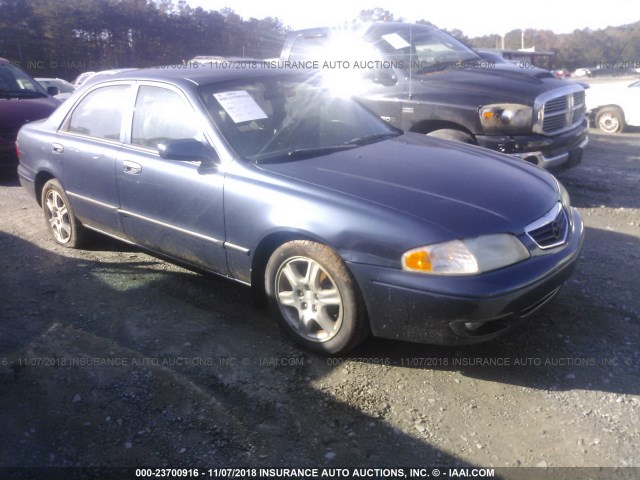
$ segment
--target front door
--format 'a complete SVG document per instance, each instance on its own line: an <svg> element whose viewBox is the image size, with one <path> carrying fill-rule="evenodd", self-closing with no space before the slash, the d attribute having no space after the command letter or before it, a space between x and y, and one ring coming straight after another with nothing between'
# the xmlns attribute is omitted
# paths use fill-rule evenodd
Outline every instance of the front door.
<svg viewBox="0 0 640 480"><path fill-rule="evenodd" d="M206 142L202 127L194 110L182 93L175 88L150 84L144 84L139 87L132 122L130 143L123 147L117 161L117 183L120 199L120 212L126 235L136 243L187 262L224 274L228 273L225 250L223 244L225 238L223 208L223 173L216 170L202 171L198 162L186 162L163 159L158 155L158 144L172 140L193 138Z"/></svg>

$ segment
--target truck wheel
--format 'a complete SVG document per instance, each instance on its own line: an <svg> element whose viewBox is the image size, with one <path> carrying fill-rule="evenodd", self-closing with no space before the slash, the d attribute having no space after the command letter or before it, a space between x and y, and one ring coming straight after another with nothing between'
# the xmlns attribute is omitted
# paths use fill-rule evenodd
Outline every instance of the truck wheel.
<svg viewBox="0 0 640 480"><path fill-rule="evenodd" d="M621 109L614 107L606 107L599 110L595 118L595 123L597 127L605 133L611 134L622 133L624 126L624 115Z"/></svg>
<svg viewBox="0 0 640 480"><path fill-rule="evenodd" d="M272 255L266 267L265 276L265 288L272 310L288 334L298 343L308 349L324 354L334 354L343 353L353 348L367 336L369 331L364 304L354 279L339 256L331 249L325 245L305 240L295 240L283 244Z"/></svg>
<svg viewBox="0 0 640 480"><path fill-rule="evenodd" d="M476 143L471 135L461 131L452 129L440 129L427 133L427 135L448 140L453 141L470 144L474 144Z"/></svg>

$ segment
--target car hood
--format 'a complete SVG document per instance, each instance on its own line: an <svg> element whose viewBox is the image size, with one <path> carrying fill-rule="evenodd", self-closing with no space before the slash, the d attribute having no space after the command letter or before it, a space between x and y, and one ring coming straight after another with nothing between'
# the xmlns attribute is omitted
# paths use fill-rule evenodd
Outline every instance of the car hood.
<svg viewBox="0 0 640 480"><path fill-rule="evenodd" d="M442 89L446 91L459 90L466 94L475 93L497 98L496 92L506 101L510 101L532 105L537 96L552 89L567 86L567 81L557 79L552 76L550 72L536 68L521 68L515 65L501 64L495 64L490 67L481 65L473 68L448 68L444 70L425 73L413 76L414 87L416 82L437 90ZM419 95L419 91L415 90L413 92Z"/></svg>
<svg viewBox="0 0 640 480"><path fill-rule="evenodd" d="M0 99L0 129L7 131L18 131L20 127L26 123L48 117L60 104L60 102L50 97L43 97L39 98L24 98Z"/></svg>
<svg viewBox="0 0 640 480"><path fill-rule="evenodd" d="M548 173L523 161L472 146L407 133L397 138L353 149L308 159L260 165L264 170L334 191L410 215L464 238L499 232L522 233L523 227L546 213L558 200L556 180Z"/></svg>

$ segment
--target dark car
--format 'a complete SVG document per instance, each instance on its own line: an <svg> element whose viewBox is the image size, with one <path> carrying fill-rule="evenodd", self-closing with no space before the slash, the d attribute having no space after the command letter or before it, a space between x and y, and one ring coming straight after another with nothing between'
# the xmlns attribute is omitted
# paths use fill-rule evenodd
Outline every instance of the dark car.
<svg viewBox="0 0 640 480"><path fill-rule="evenodd" d="M322 75L258 68L245 71L211 68L144 69L102 79L71 98L45 122L23 126L18 137L20 183L42 205L47 225L57 243L71 247L81 246L89 229L115 237L189 265L225 276L264 292L280 322L296 341L308 348L327 353L345 352L371 333L376 336L431 343L462 344L491 339L554 297L575 266L583 240L583 224L578 212L570 207L567 192L550 173L517 159L475 147L397 130L350 98L335 95L325 85Z"/></svg>
<svg viewBox="0 0 640 480"><path fill-rule="evenodd" d="M316 61L314 68L344 72L342 83L366 106L393 125L404 130L482 146L489 149L513 155L550 170L558 170L578 165L588 141L588 124L586 116L584 88L579 84L558 80L548 71L533 67L522 68L509 62L487 62L472 50L445 32L429 26L399 22L385 22L345 28L317 28L290 32L284 43L279 63L298 67Z"/></svg>
<svg viewBox="0 0 640 480"><path fill-rule="evenodd" d="M17 66L5 59L0 58L0 170L15 168L18 162L16 151L15 141L20 127L26 123L47 117L56 109L60 102L50 96L48 92L35 80Z"/></svg>

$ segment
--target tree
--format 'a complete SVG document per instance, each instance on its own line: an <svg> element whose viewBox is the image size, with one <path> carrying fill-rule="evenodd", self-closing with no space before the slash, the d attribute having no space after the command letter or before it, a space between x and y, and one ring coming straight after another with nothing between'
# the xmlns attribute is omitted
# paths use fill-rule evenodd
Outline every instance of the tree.
<svg viewBox="0 0 640 480"><path fill-rule="evenodd" d="M356 20L364 22L394 21L394 15L388 10L378 7L371 9L361 10Z"/></svg>

